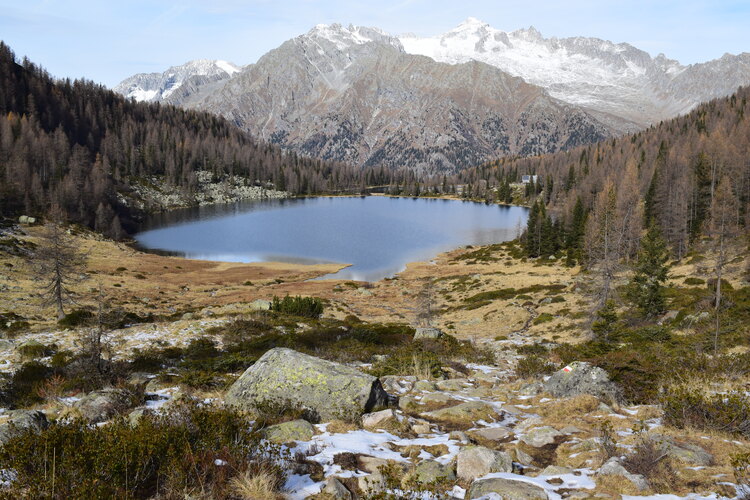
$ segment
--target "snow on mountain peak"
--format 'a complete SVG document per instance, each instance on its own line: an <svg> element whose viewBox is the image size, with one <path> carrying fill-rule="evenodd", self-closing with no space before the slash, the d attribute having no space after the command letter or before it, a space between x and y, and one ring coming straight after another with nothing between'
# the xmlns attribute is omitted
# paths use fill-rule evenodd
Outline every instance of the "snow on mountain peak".
<svg viewBox="0 0 750 500"><path fill-rule="evenodd" d="M351 24L347 27L339 23L329 24L319 24L300 38L323 40L332 44L339 50L343 51L355 45L360 45L371 42L383 42L400 47L398 40L385 32L377 28L358 26Z"/></svg>

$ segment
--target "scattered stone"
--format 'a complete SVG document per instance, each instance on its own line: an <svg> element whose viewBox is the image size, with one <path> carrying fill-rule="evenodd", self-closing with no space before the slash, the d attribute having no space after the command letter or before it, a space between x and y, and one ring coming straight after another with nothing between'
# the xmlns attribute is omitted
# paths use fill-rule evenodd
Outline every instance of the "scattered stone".
<svg viewBox="0 0 750 500"><path fill-rule="evenodd" d="M443 404L448 403L452 401L456 401L454 398L447 394L439 392L433 393L428 393L423 396L421 400L420 400L422 404Z"/></svg>
<svg viewBox="0 0 750 500"><path fill-rule="evenodd" d="M36 223L37 219L34 217L29 216L25 215L21 215L18 220L20 224L30 225Z"/></svg>
<svg viewBox="0 0 750 500"><path fill-rule="evenodd" d="M548 496L544 489L536 485L519 480L502 478L494 478L474 481L468 491L465 497L467 499L475 499L493 494L494 493L507 500L548 500Z"/></svg>
<svg viewBox="0 0 750 500"><path fill-rule="evenodd" d="M460 479L470 481L488 474L498 472L512 472L512 460L509 454L499 451L492 450L488 448L479 446L470 446L461 450L457 456L457 474Z"/></svg>
<svg viewBox="0 0 750 500"><path fill-rule="evenodd" d="M413 389L416 392L434 391L437 388L434 382L425 380L422 380L414 382Z"/></svg>
<svg viewBox="0 0 750 500"><path fill-rule="evenodd" d="M515 453L516 461L527 466L532 464L534 462L534 458L518 447L514 449Z"/></svg>
<svg viewBox="0 0 750 500"><path fill-rule="evenodd" d="M445 465L433 460L422 460L416 467L414 472L418 483L427 484L434 483L441 480L446 480L450 481L455 480L456 477L451 466L449 465Z"/></svg>
<svg viewBox="0 0 750 500"><path fill-rule="evenodd" d="M416 376L402 376L404 377L389 375L391 376L385 376L380 378L381 383L385 391L390 394L400 394L408 392L412 390L416 381Z"/></svg>
<svg viewBox="0 0 750 500"><path fill-rule="evenodd" d="M460 442L463 443L468 443L471 441L469 436L466 432L460 431L452 431L449 435L449 439L455 440Z"/></svg>
<svg viewBox="0 0 750 500"><path fill-rule="evenodd" d="M554 443L564 436L564 435L555 429L549 426L544 426L531 429L520 438L521 441L535 448L540 448Z"/></svg>
<svg viewBox="0 0 750 500"><path fill-rule="evenodd" d="M640 491L644 491L648 489L649 485L644 476L637 474L632 474L625 469L620 463L618 458L614 457L607 461L597 472L598 475L607 475L622 476L628 480Z"/></svg>
<svg viewBox="0 0 750 500"><path fill-rule="evenodd" d="M414 340L425 339L437 339L443 336L444 334L440 329L434 328L428 327L430 328L417 327L413 338Z"/></svg>
<svg viewBox="0 0 750 500"><path fill-rule="evenodd" d="M249 304L251 310L255 310L259 311L266 310L270 310L271 306L271 301L261 299L257 299Z"/></svg>
<svg viewBox="0 0 750 500"><path fill-rule="evenodd" d="M281 444L297 441L309 441L315 435L315 429L310 423L302 419L287 422L267 427L264 432L265 438L274 443Z"/></svg>
<svg viewBox="0 0 750 500"><path fill-rule="evenodd" d="M73 408L79 413L81 417L91 423L99 423L108 420L114 416L133 406L134 400L134 394L124 389L109 388L91 392L87 394L73 404Z"/></svg>
<svg viewBox="0 0 750 500"><path fill-rule="evenodd" d="M714 464L714 456L698 445L688 443L678 442L673 437L659 434L650 436L659 446L663 453L666 453L669 457L680 461L687 464L699 466L709 466Z"/></svg>
<svg viewBox="0 0 750 500"><path fill-rule="evenodd" d="M46 416L42 411L34 410L12 410L5 413L7 421L0 425L0 447L11 439L28 429L32 429L38 433L48 427L48 422Z"/></svg>
<svg viewBox="0 0 750 500"><path fill-rule="evenodd" d="M621 392L618 386L610 380L607 372L586 362L575 362L554 373L544 384L544 390L556 397L565 398L583 394L589 394L616 403L622 401Z"/></svg>
<svg viewBox="0 0 750 500"><path fill-rule="evenodd" d="M128 384L136 387L145 388L154 377L149 374L140 372L135 372L130 374L126 381Z"/></svg>
<svg viewBox="0 0 750 500"><path fill-rule="evenodd" d="M304 409L312 413L314 417L326 420L338 419L352 421L358 419L362 414L388 406L388 396L378 379L345 365L321 359L284 348L275 348L268 351L230 387L225 397L225 403L243 409L253 409L266 404Z"/></svg>
<svg viewBox="0 0 750 500"><path fill-rule="evenodd" d="M411 428L412 432L416 433L417 434L428 434L432 432L431 426L428 424L414 424Z"/></svg>
<svg viewBox="0 0 750 500"><path fill-rule="evenodd" d="M567 467L551 465L542 470L540 475L545 476L555 476L569 474L573 473L573 469Z"/></svg>
<svg viewBox="0 0 750 500"><path fill-rule="evenodd" d="M404 410L410 410L418 407L420 402L411 396L401 396L398 401L398 405L399 409Z"/></svg>
<svg viewBox="0 0 750 500"><path fill-rule="evenodd" d="M458 424L470 425L479 420L492 421L499 415L494 407L487 403L479 401L470 401L450 407L423 413L422 412L421 416L430 420Z"/></svg>
<svg viewBox="0 0 750 500"><path fill-rule="evenodd" d="M437 388L442 391L450 391L455 392L463 390L472 385L467 378L456 378L455 379L441 380L436 382Z"/></svg>
<svg viewBox="0 0 750 500"><path fill-rule="evenodd" d="M470 436L476 439L500 442L506 442L511 440L514 434L508 429L504 427L488 427L490 428L485 428L466 431Z"/></svg>
<svg viewBox="0 0 750 500"><path fill-rule="evenodd" d="M385 428L383 427L397 418L395 412L391 409L386 409L376 412L366 414L362 416L362 428L369 429Z"/></svg>
<svg viewBox="0 0 750 500"><path fill-rule="evenodd" d="M151 410L147 408L137 408L128 414L128 422L131 427L137 427L140 423L144 416L152 414Z"/></svg>
<svg viewBox="0 0 750 500"><path fill-rule="evenodd" d="M521 387L521 388L518 392L519 395L526 396L534 396L540 394L544 389L543 383L539 382L532 382Z"/></svg>
<svg viewBox="0 0 750 500"><path fill-rule="evenodd" d="M322 492L327 495L333 500L350 500L353 498L351 493L337 478L333 477L329 477L327 480Z"/></svg>

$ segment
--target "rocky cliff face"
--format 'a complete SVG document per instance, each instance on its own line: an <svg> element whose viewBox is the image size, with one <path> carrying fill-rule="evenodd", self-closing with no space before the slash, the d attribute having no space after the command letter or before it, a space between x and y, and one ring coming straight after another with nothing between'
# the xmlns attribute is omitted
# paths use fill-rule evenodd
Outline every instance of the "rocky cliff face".
<svg viewBox="0 0 750 500"><path fill-rule="evenodd" d="M584 37L558 38L545 38L533 27L512 32L498 30L474 18L469 18L453 30L434 37L403 36L399 39L408 53L425 55L437 61L455 64L470 61L481 61L546 89L553 97L591 111L618 128L641 128L689 111L699 103L730 94L739 86L750 84L750 54L726 55L719 59L700 64L685 66L661 54L653 58L647 53L629 44ZM610 121L613 116L625 121Z"/></svg>
<svg viewBox="0 0 750 500"><path fill-rule="evenodd" d="M640 128L685 112L704 100L729 94L739 86L750 83L750 54L730 55L704 64L684 66L661 55L654 58L633 46L589 38L546 39L533 28L507 33L471 18L449 33L432 38L394 37L374 28L322 24L269 52L256 63L242 69L219 62L200 61L173 68L162 74L136 75L115 88L122 94L144 100L162 101L221 114L254 135L308 155L365 166L405 167L421 172L451 171L503 155L532 155L553 152Z"/></svg>
<svg viewBox="0 0 750 500"><path fill-rule="evenodd" d="M613 131L586 112L551 97L544 90L486 64L476 62L454 65L436 62L429 58L405 53L399 40L373 29L335 26L318 26L306 34L286 42L219 86L215 82L191 88L183 99L177 90L169 96L168 101L221 114L256 136L309 155L361 165L383 165L391 168L406 167L423 172L454 170L505 154L531 155L555 151L607 137Z"/></svg>

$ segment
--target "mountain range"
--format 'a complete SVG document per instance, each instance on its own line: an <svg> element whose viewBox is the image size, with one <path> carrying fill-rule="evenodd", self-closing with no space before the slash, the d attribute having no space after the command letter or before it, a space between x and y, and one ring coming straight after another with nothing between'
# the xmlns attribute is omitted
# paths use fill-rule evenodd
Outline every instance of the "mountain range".
<svg viewBox="0 0 750 500"><path fill-rule="evenodd" d="M437 37L393 36L379 29L335 24L319 25L262 56L256 63L241 67L222 61L196 60L160 73L134 75L114 88L127 97L209 111L223 116L253 135L307 155L364 166L406 167L421 173L453 171L499 156L530 156L562 150L643 128L689 111L701 102L727 95L750 82L750 54L730 55L705 63L685 66L661 54L655 57L631 45L592 38L544 38L534 27L505 33L471 17L454 29Z"/></svg>

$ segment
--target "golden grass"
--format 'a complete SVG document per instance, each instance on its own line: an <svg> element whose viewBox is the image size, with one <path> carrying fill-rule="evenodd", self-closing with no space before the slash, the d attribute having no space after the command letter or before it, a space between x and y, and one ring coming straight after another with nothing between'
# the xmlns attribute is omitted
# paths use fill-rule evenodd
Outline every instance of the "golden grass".
<svg viewBox="0 0 750 500"><path fill-rule="evenodd" d="M276 490L277 478L271 471L261 470L256 472L247 471L236 476L230 480L229 487L236 497L245 500L274 500L284 498Z"/></svg>
<svg viewBox="0 0 750 500"><path fill-rule="evenodd" d="M599 399L591 395L584 394L568 398L556 400L539 404L539 406L535 408L535 412L545 418L546 423L556 424L565 426L570 424L571 417L577 416L580 417L595 411L598 407L600 403Z"/></svg>

